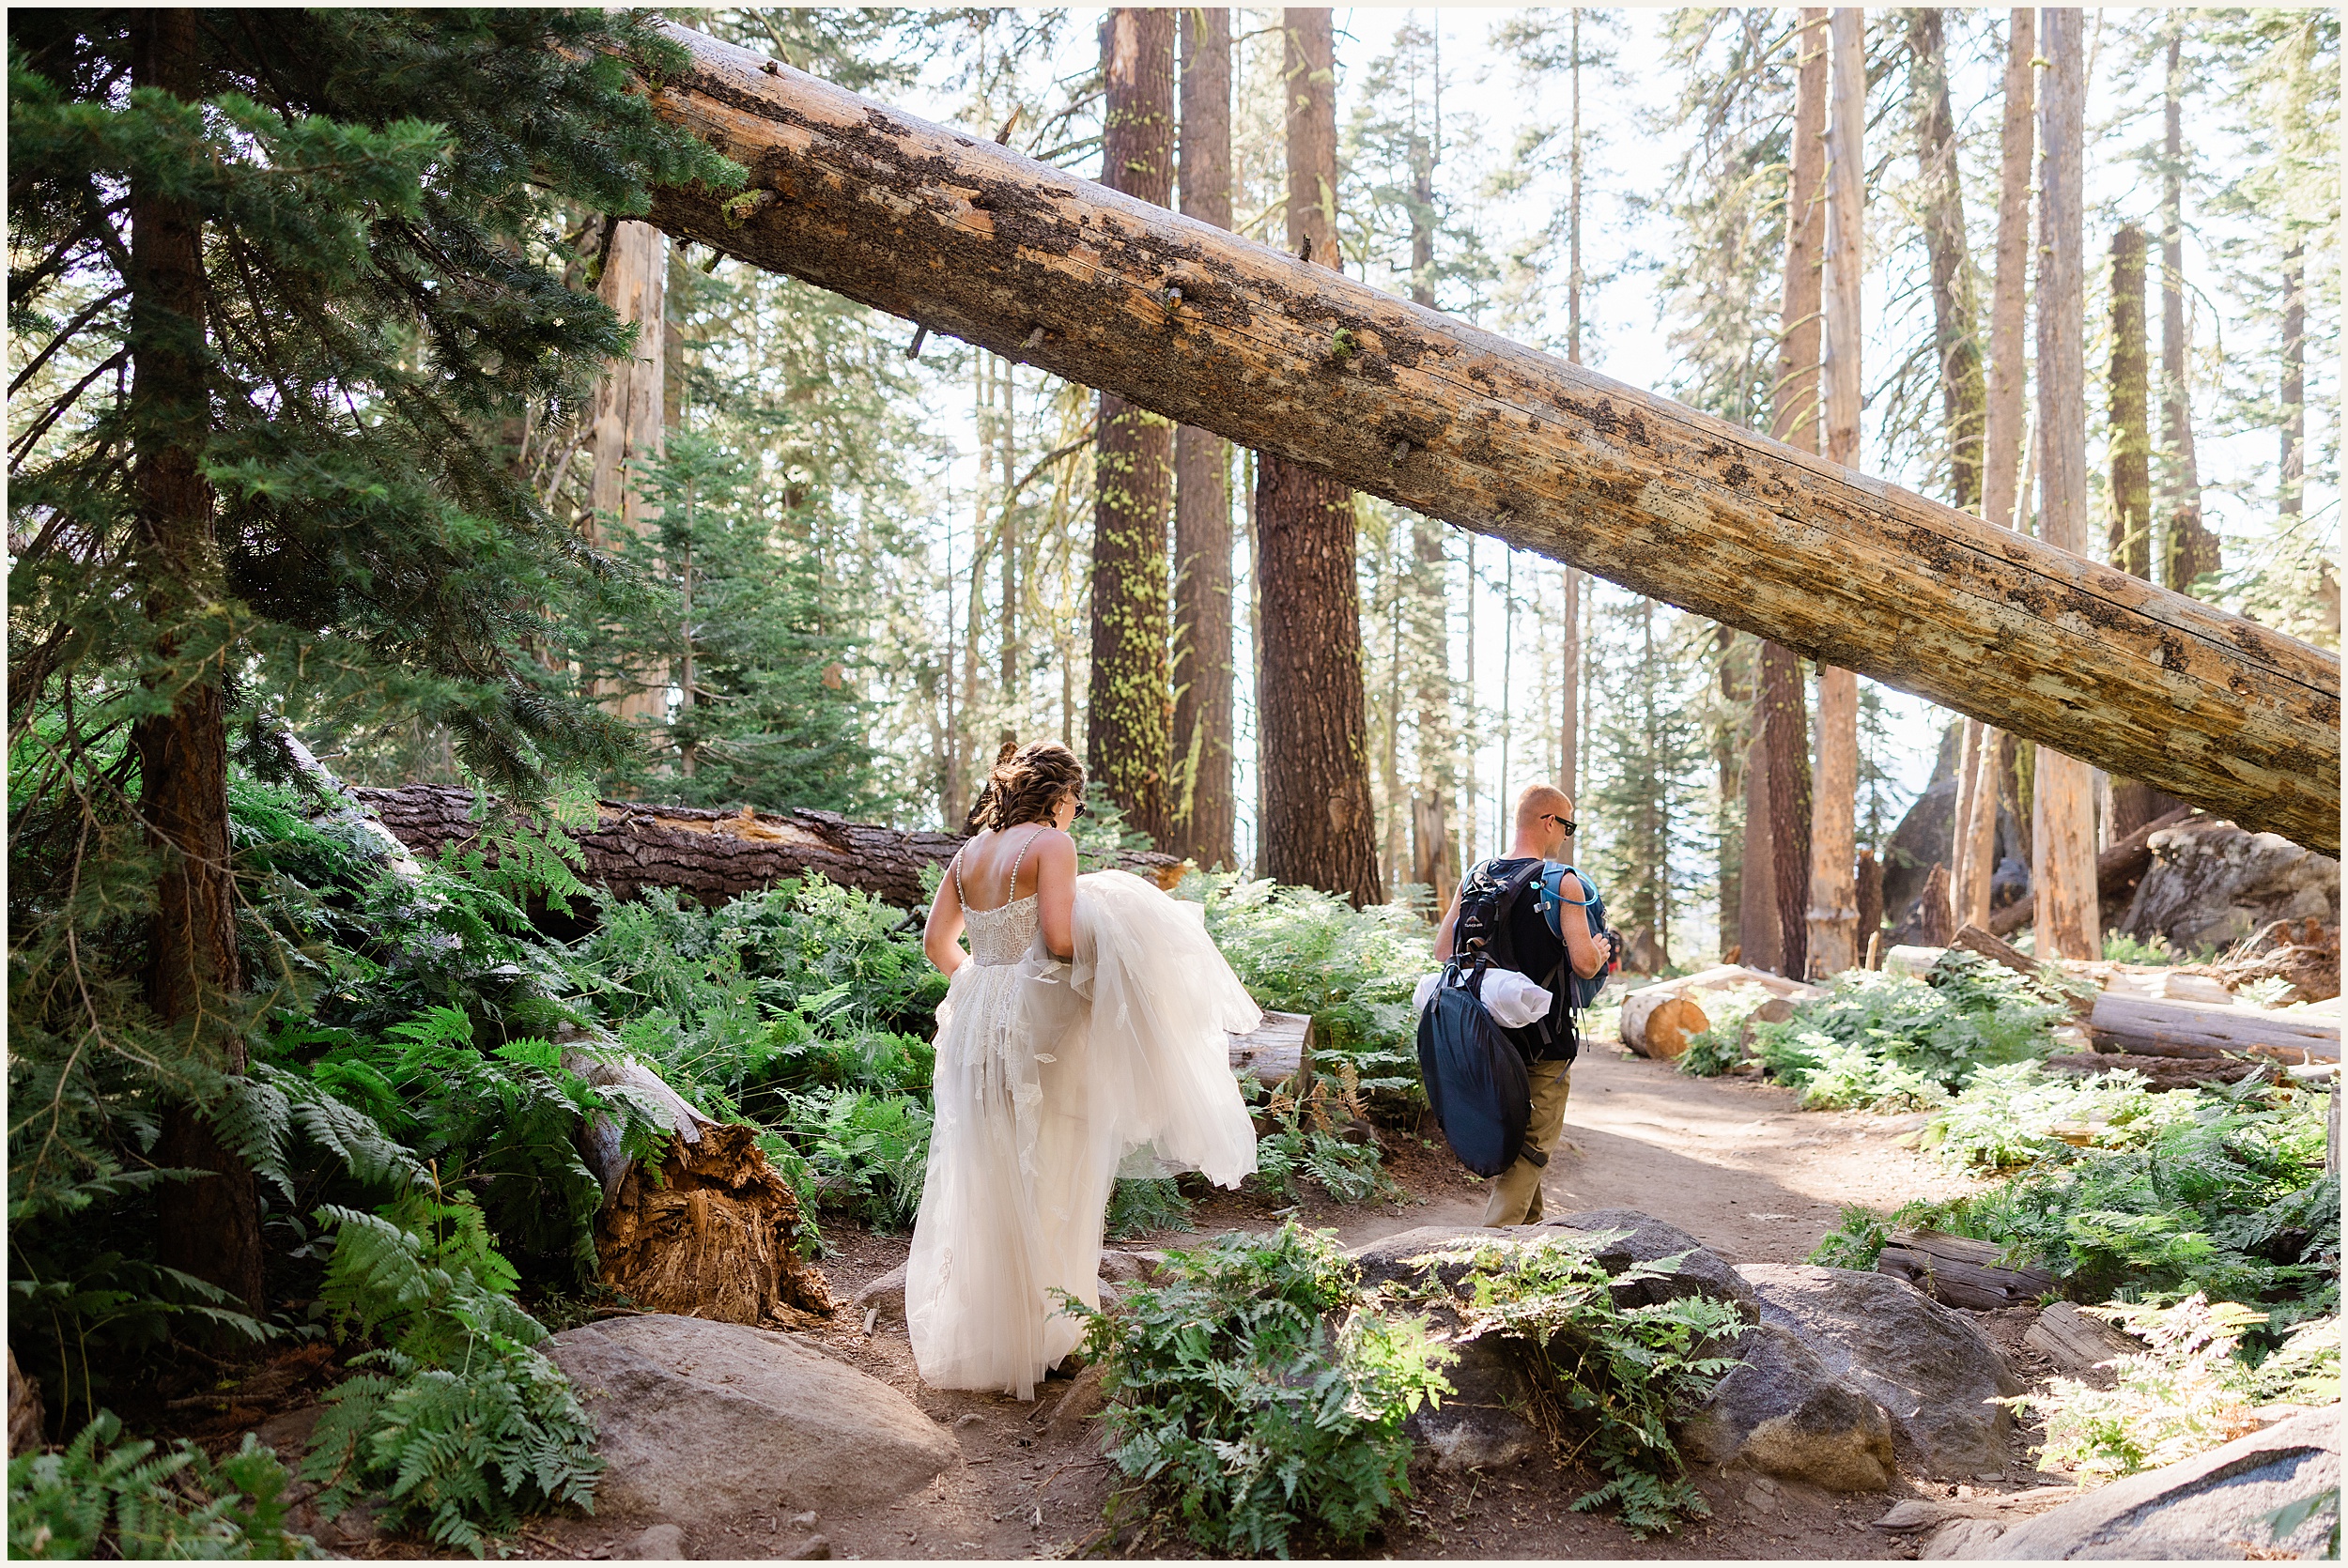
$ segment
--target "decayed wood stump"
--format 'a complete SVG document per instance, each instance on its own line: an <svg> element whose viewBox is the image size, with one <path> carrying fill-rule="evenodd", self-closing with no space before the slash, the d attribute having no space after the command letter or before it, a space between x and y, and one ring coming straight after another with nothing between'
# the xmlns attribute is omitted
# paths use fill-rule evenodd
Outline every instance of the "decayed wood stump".
<svg viewBox="0 0 2348 1568"><path fill-rule="evenodd" d="M944 865L965 841L964 836L850 822L836 813L801 807L783 813L686 807L602 800L595 828L573 835L583 854L580 877L627 899L655 885L710 905L815 872L837 884L860 889L900 908L918 909L927 902L920 882L924 867ZM430 859L445 845L468 846L481 840L484 824L474 820L473 792L450 786L411 785L396 789L355 788L348 791L414 853ZM1169 889L1187 863L1166 854L1131 853L1119 856L1119 866Z"/></svg>
<svg viewBox="0 0 2348 1568"><path fill-rule="evenodd" d="M621 1292L644 1310L762 1327L804 1328L835 1310L821 1272L794 1251L801 1216L796 1197L754 1142L755 1129L735 1123L703 1127L696 1143L675 1138L656 1179L641 1162L630 1167L608 1200L597 1226L602 1283Z"/></svg>
<svg viewBox="0 0 2348 1568"><path fill-rule="evenodd" d="M2003 1250L1993 1244L1926 1231L1900 1231L1879 1253L1877 1272L1902 1279L1941 1304L1985 1312L2029 1302L2057 1287L2054 1276L2043 1268L2004 1267L1999 1261Z"/></svg>
<svg viewBox="0 0 2348 1568"><path fill-rule="evenodd" d="M11 1347L7 1354L8 1414L8 1453L10 1458L39 1451L43 1445L44 1412L37 1381L22 1373Z"/></svg>

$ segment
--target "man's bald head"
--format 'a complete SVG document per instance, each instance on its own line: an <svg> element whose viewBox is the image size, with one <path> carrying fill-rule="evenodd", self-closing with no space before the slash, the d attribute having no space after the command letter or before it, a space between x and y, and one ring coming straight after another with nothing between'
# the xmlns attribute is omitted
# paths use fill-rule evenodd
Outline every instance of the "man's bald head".
<svg viewBox="0 0 2348 1568"><path fill-rule="evenodd" d="M1553 817L1562 821L1570 821L1572 816L1572 801L1561 791L1543 782L1525 786L1517 798L1514 820L1515 831L1520 835L1530 833L1544 834L1551 830L1543 817Z"/></svg>

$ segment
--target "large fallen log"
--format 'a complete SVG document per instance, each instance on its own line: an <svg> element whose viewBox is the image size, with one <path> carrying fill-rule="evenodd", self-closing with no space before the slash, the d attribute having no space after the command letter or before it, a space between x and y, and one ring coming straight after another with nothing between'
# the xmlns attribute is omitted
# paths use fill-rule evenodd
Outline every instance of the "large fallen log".
<svg viewBox="0 0 2348 1568"><path fill-rule="evenodd" d="M691 64L648 86L657 110L750 169L747 192L657 187L649 221L668 231L1311 468L1361 488L1872 677L2327 853L2340 845L2340 661L2336 654L1373 289L1336 272L1078 178L974 134L919 120L739 48L677 27Z"/></svg>
<svg viewBox="0 0 2348 1568"><path fill-rule="evenodd" d="M2237 1052L2263 1055L2291 1066L2316 1061L2340 1062L2340 1025L2337 1015L2298 1014L2107 992L2096 996L2089 1022L2094 1042L2099 1048L2146 1055L2215 1056Z"/></svg>
<svg viewBox="0 0 2348 1568"><path fill-rule="evenodd" d="M649 886L666 887L709 905L812 872L906 909L923 907L922 869L945 864L965 840L963 836L852 822L835 813L801 808L786 814L672 807L599 800L596 828L572 835L584 855L580 877L627 899ZM445 786L413 785L396 789L358 788L349 790L410 852L428 860L447 845L487 844L471 791ZM1118 864L1166 887L1179 878L1183 863L1166 854L1127 853Z"/></svg>

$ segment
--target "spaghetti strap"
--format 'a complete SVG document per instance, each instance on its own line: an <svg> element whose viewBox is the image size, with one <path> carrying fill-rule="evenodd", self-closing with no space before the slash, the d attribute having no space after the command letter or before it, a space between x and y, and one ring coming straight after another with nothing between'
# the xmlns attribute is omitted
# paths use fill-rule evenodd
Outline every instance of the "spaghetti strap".
<svg viewBox="0 0 2348 1568"><path fill-rule="evenodd" d="M1007 882L1006 896L1006 904L1014 901L1016 877L1026 852L1041 835L1041 828L1038 834L1032 835L1023 844L1016 855Z"/></svg>

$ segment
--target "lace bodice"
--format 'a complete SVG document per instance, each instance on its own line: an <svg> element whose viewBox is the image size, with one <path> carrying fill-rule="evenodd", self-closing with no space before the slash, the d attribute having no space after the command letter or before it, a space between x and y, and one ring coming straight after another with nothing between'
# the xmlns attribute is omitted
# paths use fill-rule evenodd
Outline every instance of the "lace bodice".
<svg viewBox="0 0 2348 1568"><path fill-rule="evenodd" d="M987 967L1016 964L1024 959L1036 939L1040 925L1040 906L1037 893L987 911L969 908L961 875L960 855L953 862L957 892L963 903L973 962ZM1004 885L1007 896L1015 889L1018 869L1034 839L1032 835L1020 848Z"/></svg>
<svg viewBox="0 0 2348 1568"><path fill-rule="evenodd" d="M1040 925L1040 906L1038 897L1033 894L994 910L965 910L972 961L983 966L1014 965L1025 958L1034 943Z"/></svg>

